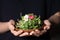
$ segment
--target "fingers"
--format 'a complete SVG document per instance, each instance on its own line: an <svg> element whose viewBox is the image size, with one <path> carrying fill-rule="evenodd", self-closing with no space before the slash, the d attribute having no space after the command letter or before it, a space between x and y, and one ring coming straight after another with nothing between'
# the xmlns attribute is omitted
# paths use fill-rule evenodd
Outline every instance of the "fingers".
<svg viewBox="0 0 60 40"><path fill-rule="evenodd" d="M11 30L11 33L16 36L20 35L20 34L24 32L21 30L17 31Z"/></svg>
<svg viewBox="0 0 60 40"><path fill-rule="evenodd" d="M15 29L14 25L13 25L9 22L8 21L8 26L9 30L14 30Z"/></svg>
<svg viewBox="0 0 60 40"><path fill-rule="evenodd" d="M44 33L48 31L46 30L45 29L50 29L50 25L49 21L45 20L44 22L46 25L44 28L44 30L41 31L37 29L33 31L29 32L31 33L25 32L21 31L23 30L15 31L14 28L15 30L14 25L11 25L11 22L13 24L15 23L11 20L10 22L9 20L9 28L12 34L16 36L20 35L19 36L19 37L26 36L34 35L35 36L39 37L39 36L44 34Z"/></svg>
<svg viewBox="0 0 60 40"><path fill-rule="evenodd" d="M48 20L44 20L44 25L45 23L44 29L40 31L41 30L37 30L30 32L30 35L33 35L38 37L38 36L42 35L47 32L47 30L51 29L50 28L50 24L51 25L49 21Z"/></svg>
<svg viewBox="0 0 60 40"><path fill-rule="evenodd" d="M10 28L10 30L13 35L18 36L19 34L19 38L20 37L28 35L28 33L26 32L23 33L23 30L14 31L16 30L13 29L15 29L13 25L10 25L9 30Z"/></svg>
<svg viewBox="0 0 60 40"><path fill-rule="evenodd" d="M41 35L42 35L48 31L46 30L42 30L40 34Z"/></svg>
<svg viewBox="0 0 60 40"><path fill-rule="evenodd" d="M30 34L27 32L25 32L20 35L18 36L20 37L24 36L28 36Z"/></svg>
<svg viewBox="0 0 60 40"><path fill-rule="evenodd" d="M40 31L38 30L34 30L36 31L33 31L29 34L32 35L39 37L40 35Z"/></svg>
<svg viewBox="0 0 60 40"><path fill-rule="evenodd" d="M31 36L34 32L39 33L40 33L40 32L37 28L35 31L31 31L30 34Z"/></svg>
<svg viewBox="0 0 60 40"><path fill-rule="evenodd" d="M50 28L51 23L47 20L44 20L44 25L45 23L44 30L49 30Z"/></svg>
<svg viewBox="0 0 60 40"><path fill-rule="evenodd" d="M10 20L9 22L10 24L15 25L15 21L14 20Z"/></svg>
<svg viewBox="0 0 60 40"><path fill-rule="evenodd" d="M8 22L8 26L9 30L14 30L16 28L14 27L15 23L14 20L11 20Z"/></svg>
<svg viewBox="0 0 60 40"><path fill-rule="evenodd" d="M37 36L38 38L39 35L34 31L33 30L30 34L30 35Z"/></svg>
<svg viewBox="0 0 60 40"><path fill-rule="evenodd" d="M35 32L38 34L40 34L40 30L36 29Z"/></svg>
<svg viewBox="0 0 60 40"><path fill-rule="evenodd" d="M18 36L19 34L19 37L26 36L28 35L28 32L23 32L23 30L17 30L19 31L13 30L16 28L14 27L15 23L14 20L10 20L8 23L9 27L9 29L14 36Z"/></svg>
<svg viewBox="0 0 60 40"><path fill-rule="evenodd" d="M46 30L41 30L43 31L37 30L30 32L30 35L37 36L38 37L42 35L48 31Z"/></svg>
<svg viewBox="0 0 60 40"><path fill-rule="evenodd" d="M38 37L39 37L41 32L39 31L41 30L35 30L36 33L34 35Z"/></svg>
<svg viewBox="0 0 60 40"><path fill-rule="evenodd" d="M36 32L32 31L31 30L30 35L32 35Z"/></svg>
<svg viewBox="0 0 60 40"><path fill-rule="evenodd" d="M49 30L50 28L50 26L46 26L45 25L44 30Z"/></svg>
<svg viewBox="0 0 60 40"><path fill-rule="evenodd" d="M51 24L48 20L44 20L44 24L48 25L52 25Z"/></svg>
<svg viewBox="0 0 60 40"><path fill-rule="evenodd" d="M37 33L33 34L38 37L42 35L47 32L47 30L44 30L40 31L34 31Z"/></svg>

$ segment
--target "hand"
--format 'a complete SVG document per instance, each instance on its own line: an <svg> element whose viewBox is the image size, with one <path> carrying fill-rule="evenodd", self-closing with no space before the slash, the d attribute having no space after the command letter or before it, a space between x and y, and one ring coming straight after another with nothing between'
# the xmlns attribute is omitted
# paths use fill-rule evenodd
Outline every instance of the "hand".
<svg viewBox="0 0 60 40"><path fill-rule="evenodd" d="M28 32L23 32L23 30L17 30L19 31L13 30L16 28L14 27L15 23L14 20L10 20L8 23L9 27L9 29L13 35L18 36L19 34L19 38L20 37L28 35Z"/></svg>
<svg viewBox="0 0 60 40"><path fill-rule="evenodd" d="M51 25L52 24L48 21L50 20L44 20L44 25L45 23L44 30L49 30Z"/></svg>
<svg viewBox="0 0 60 40"><path fill-rule="evenodd" d="M31 31L30 34L31 35L33 35L39 37L41 35L42 35L47 32L47 30L51 29L50 28L50 24L51 25L49 21L48 20L44 20L44 22L45 26L44 26L43 30L39 31L41 30L36 29L35 31Z"/></svg>

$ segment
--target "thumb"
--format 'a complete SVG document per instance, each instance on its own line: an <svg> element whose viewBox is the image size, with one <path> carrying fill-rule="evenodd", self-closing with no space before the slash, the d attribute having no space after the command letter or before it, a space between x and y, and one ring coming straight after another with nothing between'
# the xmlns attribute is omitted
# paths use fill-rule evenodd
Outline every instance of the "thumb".
<svg viewBox="0 0 60 40"><path fill-rule="evenodd" d="M14 20L10 20L9 22L10 24L15 25L15 21Z"/></svg>
<svg viewBox="0 0 60 40"><path fill-rule="evenodd" d="M44 24L48 25L49 27L51 24L48 20L44 20Z"/></svg>
<svg viewBox="0 0 60 40"><path fill-rule="evenodd" d="M14 27L15 23L14 20L10 20L8 23L9 27L10 30L14 30L16 28Z"/></svg>
<svg viewBox="0 0 60 40"><path fill-rule="evenodd" d="M51 24L48 20L44 20L44 24L47 26L44 26L44 29L48 29L46 30L50 29Z"/></svg>

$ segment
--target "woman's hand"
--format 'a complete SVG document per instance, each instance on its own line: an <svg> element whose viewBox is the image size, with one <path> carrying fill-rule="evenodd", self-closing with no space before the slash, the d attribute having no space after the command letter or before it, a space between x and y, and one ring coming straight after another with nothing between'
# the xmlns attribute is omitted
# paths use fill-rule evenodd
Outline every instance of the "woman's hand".
<svg viewBox="0 0 60 40"><path fill-rule="evenodd" d="M48 20L44 20L44 22L45 26L44 26L43 30L39 31L41 30L36 29L35 31L31 31L30 34L31 35L33 35L39 37L41 35L42 35L47 32L47 30L51 29L50 28L50 24L51 25L49 21Z"/></svg>
<svg viewBox="0 0 60 40"><path fill-rule="evenodd" d="M32 36L33 35L39 37L39 36L45 34L43 33L48 32L46 31L50 29L50 25L51 25L49 21L48 20L44 20L45 27L44 25L43 31L42 29L41 31L37 29L33 31L29 32L31 33L27 32L23 32L23 30L19 30L17 31L13 29L15 29L14 24L15 26L15 22L12 20L10 20L9 23L9 29L13 35L21 37L24 36Z"/></svg>
<svg viewBox="0 0 60 40"><path fill-rule="evenodd" d="M17 30L19 31L13 30L16 28L14 27L15 23L14 20L10 20L8 23L9 27L9 29L14 36L19 36L20 37L29 35L28 34L28 32L23 32L23 30Z"/></svg>

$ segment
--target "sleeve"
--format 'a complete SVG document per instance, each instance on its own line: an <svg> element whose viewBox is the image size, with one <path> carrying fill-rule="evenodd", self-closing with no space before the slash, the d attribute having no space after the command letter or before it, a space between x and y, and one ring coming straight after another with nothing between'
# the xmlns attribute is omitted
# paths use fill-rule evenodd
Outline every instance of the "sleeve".
<svg viewBox="0 0 60 40"><path fill-rule="evenodd" d="M58 12L53 15L48 19L51 23L58 24L60 23L60 12Z"/></svg>
<svg viewBox="0 0 60 40"><path fill-rule="evenodd" d="M58 12L60 9L60 0L47 0L47 18L51 23L55 24L59 24L60 23L59 19L60 21L60 15L59 17L60 13L60 12ZM58 15L57 16L57 14L58 14Z"/></svg>

